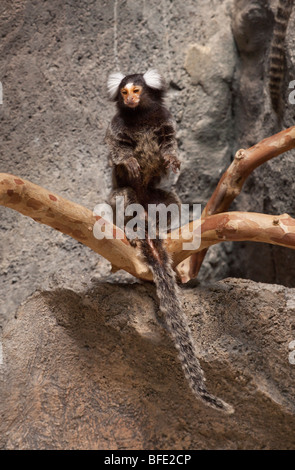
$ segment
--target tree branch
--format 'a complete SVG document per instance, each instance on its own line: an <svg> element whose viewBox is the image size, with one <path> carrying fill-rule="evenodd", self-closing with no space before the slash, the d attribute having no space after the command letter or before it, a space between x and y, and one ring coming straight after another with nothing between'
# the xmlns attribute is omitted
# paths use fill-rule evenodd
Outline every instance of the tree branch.
<svg viewBox="0 0 295 470"><path fill-rule="evenodd" d="M216 188L203 211L202 218L211 215L223 212L227 210L232 202L240 193L245 182L248 177L257 167L270 160L295 147L295 125L261 141L257 144L246 150L242 149L238 150L232 163L225 172L221 178ZM181 263L176 269L182 282L184 283L197 276L207 251L207 248L195 254L190 258Z"/></svg>
<svg viewBox="0 0 295 470"><path fill-rule="evenodd" d="M87 246L110 261L116 270L123 269L138 278L152 281L152 275L142 258L139 250L130 245L125 235L118 227L111 225L111 230L114 235L113 239L106 239L99 240L94 237L93 228L95 223L107 222L100 217L93 215L92 211L80 205L65 199L39 186L9 174L0 174L0 204L13 209L31 218L39 223L47 225L63 233L68 235ZM202 251L212 245L225 241L252 241L270 243L295 249L295 220L286 214L276 216L243 212L229 212L209 216L191 223L172 232L164 242L167 250L172 255L174 267L193 254ZM198 234L198 228L200 228L201 240L199 246L189 251L184 249L183 244L190 243ZM115 239L116 231L124 238Z"/></svg>
<svg viewBox="0 0 295 470"><path fill-rule="evenodd" d="M215 244L227 241L247 241L267 243L295 249L295 219L286 214L275 216L258 213L240 212L225 212L209 216L194 222L196 225L193 231L193 221L181 228L181 232L179 236L179 229L173 231L165 242L166 248L172 257L174 266L176 266L194 253L198 253ZM183 250L183 244L192 242L194 239L201 244L195 249L187 250Z"/></svg>
<svg viewBox="0 0 295 470"><path fill-rule="evenodd" d="M80 205L65 199L41 187L23 179L9 174L0 174L0 204L15 210L39 223L47 225L63 233L68 235L87 246L111 262L114 270L123 269L136 277L144 279L152 279L152 276L147 266L141 259L137 250L131 247L124 233L118 227L113 227L114 233L114 239L105 239L99 240L93 236L93 228L95 223L104 220L99 217L93 215L92 211ZM115 231L120 232L123 238L119 239L115 238Z"/></svg>

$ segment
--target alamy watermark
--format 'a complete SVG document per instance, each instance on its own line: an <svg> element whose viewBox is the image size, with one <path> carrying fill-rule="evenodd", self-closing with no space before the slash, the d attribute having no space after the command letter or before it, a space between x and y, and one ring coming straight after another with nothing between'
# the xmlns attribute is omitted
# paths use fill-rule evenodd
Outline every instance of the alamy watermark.
<svg viewBox="0 0 295 470"><path fill-rule="evenodd" d="M3 104L3 88L1 80L0 83L0 105Z"/></svg>
<svg viewBox="0 0 295 470"><path fill-rule="evenodd" d="M100 239L106 238L111 239L115 238L120 239L124 239L124 232L129 240L146 238L146 233L150 239L168 239L168 233L171 239L177 239L181 238L188 241L182 243L183 250L194 250L199 248L201 241L201 225L198 220L201 215L201 204L192 204L192 221L190 225L190 204L184 204L179 205L171 203L168 207L164 203L156 204L149 204L147 210L140 204L131 204L125 207L124 204L124 197L116 196L115 211L108 203L102 203L95 206L93 213L96 217L97 221L94 225L93 231L95 238ZM121 230L114 231L114 225ZM125 225L125 218L129 219Z"/></svg>

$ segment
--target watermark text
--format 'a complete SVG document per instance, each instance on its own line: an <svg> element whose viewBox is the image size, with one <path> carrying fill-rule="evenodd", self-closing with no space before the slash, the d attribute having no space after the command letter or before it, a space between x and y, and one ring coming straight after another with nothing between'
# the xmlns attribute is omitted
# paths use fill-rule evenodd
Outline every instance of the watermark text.
<svg viewBox="0 0 295 470"><path fill-rule="evenodd" d="M124 206L124 197L117 195L114 208L106 203L98 204L94 209L93 213L97 220L94 226L93 231L95 238L100 239L123 239L126 233L128 240L141 239L145 239L147 235L149 239L166 239L169 237L172 239L183 239L182 250L195 250L199 248L201 241L201 226L200 222L201 210L201 204L192 204L192 222L190 222L190 208L189 204L172 204L166 205L162 203L158 204L149 204L147 211L142 205L135 203ZM119 230L114 230L115 225Z"/></svg>

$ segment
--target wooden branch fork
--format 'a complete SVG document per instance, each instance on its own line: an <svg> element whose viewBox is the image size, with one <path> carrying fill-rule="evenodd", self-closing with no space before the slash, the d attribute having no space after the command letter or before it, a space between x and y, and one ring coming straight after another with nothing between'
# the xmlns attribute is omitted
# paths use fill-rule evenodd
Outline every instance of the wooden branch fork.
<svg viewBox="0 0 295 470"><path fill-rule="evenodd" d="M175 238L175 231L170 234L164 243L173 260L174 267L184 283L197 275L207 250L210 246L221 242L232 241L253 241L273 244L295 249L295 220L287 214L276 216L256 213L238 212L226 212L230 204L240 192L246 179L254 169L263 163L295 147L295 126L294 126L264 140L247 150L240 150L236 153L234 161L225 172L205 208L199 221L193 226L193 222L177 230L180 237ZM122 269L140 279L152 280L152 274L142 258L138 249L131 246L124 233L114 225L110 227L114 234L114 239L106 238L99 240L94 236L93 229L95 223L108 223L100 217L94 215L92 211L82 206L59 196L39 186L14 175L3 173L0 176L0 204L15 210L39 223L47 225L75 239L111 262L114 271ZM190 250L183 249L183 244L191 241L199 231L201 235L200 245Z"/></svg>
<svg viewBox="0 0 295 470"><path fill-rule="evenodd" d="M236 152L234 160L222 176L215 190L206 205L202 213L202 218L228 210L232 202L240 193L245 182L248 177L257 167L270 160L295 147L295 126L291 127L261 141L247 150L241 149ZM177 267L177 271L182 282L184 283L197 276L207 252L207 247L188 258Z"/></svg>

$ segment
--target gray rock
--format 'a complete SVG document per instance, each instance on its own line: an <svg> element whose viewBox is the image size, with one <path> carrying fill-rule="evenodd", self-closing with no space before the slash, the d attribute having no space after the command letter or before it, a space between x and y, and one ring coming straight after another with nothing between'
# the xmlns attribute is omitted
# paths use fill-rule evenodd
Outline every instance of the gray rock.
<svg viewBox="0 0 295 470"><path fill-rule="evenodd" d="M239 61L234 82L235 96L234 104L235 138L235 148L246 148L283 129L294 125L295 107L288 101L289 83L294 77L295 66L294 55L294 40L295 10L293 9L286 35L286 67L285 82L282 89L282 99L285 106L282 122L278 124L276 116L271 107L268 86L269 75L268 70L269 63L268 57L277 2L273 1L235 0L234 4L232 24L234 37L237 45L239 56ZM287 213L294 217L294 149L272 160L255 170L246 183L243 191L233 206L236 210L243 210L276 214ZM230 275L250 278L257 281L272 282L294 287L295 269L295 252L276 246L238 243L233 246L231 261Z"/></svg>
<svg viewBox="0 0 295 470"><path fill-rule="evenodd" d="M281 286L263 284L237 279L228 279L205 287L182 289L185 311L189 319L209 389L235 407L235 415L226 416L201 404L192 395L185 379L172 340L156 321L157 305L153 287L148 284L119 285L97 282L89 289L83 292L61 289L35 293L20 307L15 318L8 322L3 333L3 364L1 368L1 405L0 441L3 449L265 449L293 449L295 444L295 410L294 391L295 367L292 354L295 335L294 311L295 291Z"/></svg>
<svg viewBox="0 0 295 470"><path fill-rule="evenodd" d="M183 295L210 389L236 407L235 416L227 418L201 406L191 395L180 368L173 344L155 321L156 298L152 287L140 285L122 271L111 276L109 263L79 243L8 209L0 207L0 321L5 324L2 375L1 445L5 448L181 448L186 449L199 448L294 448L294 366L290 362L294 337L294 291L281 286L234 280L199 288L183 287ZM38 184L91 209L104 200L111 186L103 135L115 108L107 99L105 84L108 73L119 68L125 73L143 71L151 66L158 67L170 85L166 101L177 121L179 150L182 161L181 173L173 183L184 202L205 204L236 151L249 146L281 129L269 104L267 60L277 2L273 0L165 1L63 1L2 0L0 8L0 79L3 91L3 102L0 106L1 142L0 156L1 172L9 172ZM294 287L295 251L250 242L211 247L198 277L204 283L230 275ZM279 214L286 211L294 217L294 154L294 150L256 169L231 209ZM284 92L287 101L289 80L294 79L294 10L286 37L287 70ZM288 127L294 124L294 104L287 102L282 125ZM14 320L16 308L37 289L41 290L21 306Z"/></svg>
<svg viewBox="0 0 295 470"><path fill-rule="evenodd" d="M181 173L175 184L184 202L205 203L210 196L222 171L230 162L232 131L230 80L231 68L225 64L233 62L233 40L230 34L230 0L218 1L218 12L210 12L207 1L167 1L145 0L122 2L113 1L101 2L52 0L49 5L31 0L1 0L0 23L1 34L0 77L3 87L3 103L0 107L1 135L1 171L18 175L91 209L104 200L110 188L110 180L104 136L107 125L114 112L114 105L107 100L106 81L108 73L120 67L123 73L144 71L151 66L157 67L171 84L166 102L177 120L178 140L182 165ZM0 207L0 256L1 322L11 317L19 304L37 288L48 288L54 283L60 287L79 288L93 277L109 278L108 264L89 250L76 242L9 209ZM204 45L209 44L212 49L213 68L218 67L214 74L220 76L217 54L213 50L220 39L219 54L223 44L222 68L226 68L226 85L220 77L207 94L201 85L195 85L185 67L185 58L192 44ZM207 261L203 267L206 278L212 276L211 264ZM226 274L227 265L222 262L218 277ZM217 262L221 256L221 251L213 258ZM212 253L219 252L218 246ZM226 111L226 119L221 115Z"/></svg>

